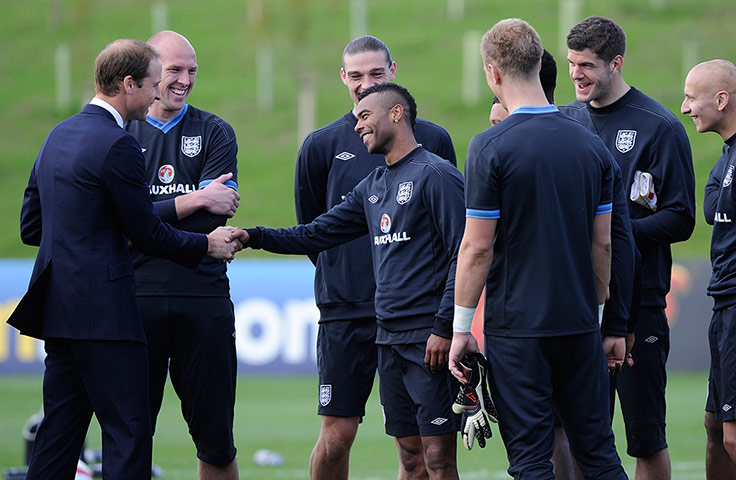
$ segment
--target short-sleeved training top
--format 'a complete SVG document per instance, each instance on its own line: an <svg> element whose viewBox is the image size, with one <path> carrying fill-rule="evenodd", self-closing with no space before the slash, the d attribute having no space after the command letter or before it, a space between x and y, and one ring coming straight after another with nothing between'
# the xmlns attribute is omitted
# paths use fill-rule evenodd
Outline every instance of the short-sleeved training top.
<svg viewBox="0 0 736 480"><path fill-rule="evenodd" d="M466 164L466 205L468 218L498 219L493 261L487 282L485 312L485 334L514 337L542 337L586 333L598 330L596 289L591 254L595 215L611 212L613 176L611 155L597 136L550 105L541 107L520 107L501 123L475 136L470 142Z"/></svg>
<svg viewBox="0 0 736 480"><path fill-rule="evenodd" d="M125 128L136 137L141 145L145 159L147 181L149 185L151 197L161 219L182 230L207 234L227 221L227 217L214 215L202 209L179 221L176 214L175 197L206 187L213 180L226 173L232 172L234 177L225 184L237 190L237 145L235 133L229 124L217 116L186 104L178 115L164 123L148 115L147 121L129 121ZM195 270L187 269L167 260L150 257L133 248L131 253L135 269L136 296L192 296L229 297L229 286L225 262L206 256Z"/></svg>

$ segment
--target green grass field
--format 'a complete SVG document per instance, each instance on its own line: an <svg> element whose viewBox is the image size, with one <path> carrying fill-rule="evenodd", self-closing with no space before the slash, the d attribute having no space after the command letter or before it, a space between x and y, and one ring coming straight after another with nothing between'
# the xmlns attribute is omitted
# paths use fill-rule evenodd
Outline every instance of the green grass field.
<svg viewBox="0 0 736 480"><path fill-rule="evenodd" d="M232 124L239 140L239 181L243 202L232 224L282 226L294 223L293 172L298 146L296 112L298 86L309 78L315 85L318 127L347 112L351 103L338 77L340 53L351 37L348 1L338 0L264 0L264 22L249 21L248 10L255 0L169 0L169 27L189 36L199 55L200 74L189 103L218 114ZM0 172L0 257L35 256L36 249L20 245L18 221L22 195L33 160L50 128L74 112L93 95L92 66L96 54L110 41L120 37L146 39L151 33L151 0L3 0L0 21L0 138L3 150ZM453 137L461 171L469 138L487 127L490 94L482 84L482 101L465 105L460 96L463 35L467 32L483 33L502 17L521 17L533 24L558 62L558 103L573 101L573 94L560 41L558 0L465 0L465 16L458 20L447 19L447 0L404 1L370 0L368 4L368 32L385 40L399 66L397 81L408 88L417 99L420 116L445 126ZM627 81L678 113L682 96L682 82L689 65L683 65L683 51L692 48L694 62L718 57L736 60L736 3L731 0L590 0L582 3L581 17L594 14L612 17L624 27L629 38L624 74ZM316 379L307 377L240 377L235 431L243 479L308 479L308 458L320 427L316 411ZM678 374L670 378L668 424L674 479L704 479L704 432L702 424L706 374ZM0 376L0 469L21 464L23 457L21 426L40 405L41 377ZM393 442L383 432L376 388L353 452L351 478L359 480L395 479L397 461ZM196 478L196 457L172 391L168 392L155 441L155 460L172 480ZM486 449L458 453L462 479L507 478L505 454L498 434ZM723 144L715 134L697 135L690 120L680 116L692 142L696 181L696 199L700 206L707 175ZM255 76L256 46L268 41L274 53L274 111L258 111ZM69 44L72 57L72 108L56 110L54 92L54 51L61 42ZM698 212L694 238L674 248L675 257L707 258L710 230ZM256 467L252 461L253 452L262 447L283 453L286 465L276 468ZM93 427L88 447L99 446L99 431ZM633 461L621 450L627 470L633 474ZM617 438L623 438L621 424L616 422Z"/></svg>
<svg viewBox="0 0 736 480"><path fill-rule="evenodd" d="M316 377L264 377L240 376L238 385L235 432L241 478L264 480L308 479L308 459L319 430L319 418L316 414ZM680 480L704 478L704 457L705 435L702 425L705 388L707 376L704 372L671 374L668 389L668 437L673 468L673 478ZM19 465L23 462L22 424L41 406L41 376L0 376L2 407L0 414L0 469ZM370 399L366 416L353 449L351 464L351 480L396 479L397 459L393 440L384 434L377 385ZM154 442L154 461L163 468L168 480L190 480L196 478L195 453L179 410L173 390L168 389ZM494 429L494 437L485 449L474 448L470 453L461 448L458 452L460 475L464 480L509 478L506 474L507 462L498 430ZM261 447L281 453L285 460L283 467L258 467L252 461L253 453ZM619 441L619 451L628 472L633 479L634 461L625 455L624 442ZM94 423L88 438L88 447L99 447L99 428ZM624 439L619 414L615 425L616 439Z"/></svg>
<svg viewBox="0 0 736 480"><path fill-rule="evenodd" d="M316 93L316 127L330 122L351 108L347 92L339 79L339 60L343 47L351 39L350 2L339 0L263 0L263 22L252 21L254 0L169 1L168 26L188 36L198 52L199 76L189 102L196 106L217 113L232 124L239 140L239 185L243 200L233 225L286 226L294 222L293 177L297 145L297 93L299 85L311 81ZM0 29L0 136L3 152L0 169L0 257L34 256L37 250L20 244L18 229L19 210L30 167L50 127L75 112L93 96L92 64L97 53L109 42L120 37L146 39L152 32L150 0L4 0ZM385 40L399 66L396 81L407 87L417 99L420 115L444 126L453 137L461 172L468 143L473 135L486 128L491 97L480 72L477 79L482 93L479 102L468 105L461 100L463 36L470 31L480 35L503 17L521 17L533 24L558 63L557 101L562 104L574 99L561 42L568 28L561 29L558 11L561 0L464 0L466 14L460 19L448 19L448 0L405 1L367 0L367 31ZM684 76L694 62L712 58L736 59L736 3L731 0L581 0L580 18L594 14L612 17L624 27L629 38L624 73L626 80L679 114ZM723 145L716 134L697 135L689 118L681 117L692 142L697 183L696 197L700 203L708 173ZM274 58L274 110L259 112L255 74L257 45L270 44ZM55 105L54 52L58 44L67 43L71 52L72 107L59 111ZM692 240L675 246L675 256L707 258L710 230L698 213L698 224Z"/></svg>

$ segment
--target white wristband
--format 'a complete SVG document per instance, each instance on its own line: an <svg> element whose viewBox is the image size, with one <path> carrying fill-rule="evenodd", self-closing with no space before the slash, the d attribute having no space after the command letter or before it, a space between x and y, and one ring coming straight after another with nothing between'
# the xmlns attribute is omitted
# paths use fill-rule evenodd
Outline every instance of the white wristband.
<svg viewBox="0 0 736 480"><path fill-rule="evenodd" d="M604 308L605 304L599 304L598 307L598 312L599 328L602 324Z"/></svg>
<svg viewBox="0 0 736 480"><path fill-rule="evenodd" d="M470 332L476 308L471 308L460 306L456 304L454 305L454 309L453 332L459 332L466 333Z"/></svg>

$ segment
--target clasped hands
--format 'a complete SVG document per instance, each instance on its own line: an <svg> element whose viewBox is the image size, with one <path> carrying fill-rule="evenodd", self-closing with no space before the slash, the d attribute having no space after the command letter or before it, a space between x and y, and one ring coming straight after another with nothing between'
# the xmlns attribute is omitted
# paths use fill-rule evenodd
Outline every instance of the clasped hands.
<svg viewBox="0 0 736 480"><path fill-rule="evenodd" d="M249 237L246 231L232 226L223 226L216 229L207 235L208 241L208 248L207 255L217 259L221 259L229 263L234 259L236 253L245 248L248 241Z"/></svg>

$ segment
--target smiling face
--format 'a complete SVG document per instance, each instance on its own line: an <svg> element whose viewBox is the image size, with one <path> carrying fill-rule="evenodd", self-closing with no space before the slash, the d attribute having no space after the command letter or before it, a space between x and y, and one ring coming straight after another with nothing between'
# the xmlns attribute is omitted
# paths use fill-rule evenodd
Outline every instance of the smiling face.
<svg viewBox="0 0 736 480"><path fill-rule="evenodd" d="M718 131L718 123L721 117L718 101L718 92L709 84L706 69L695 67L686 77L684 89L684 98L681 108L681 113L690 116L694 123L698 132L702 133L712 131Z"/></svg>
<svg viewBox="0 0 736 480"><path fill-rule="evenodd" d="M370 153L386 154L390 151L394 141L394 136L392 115L391 108L387 108L384 98L386 94L374 93L363 98L356 107L356 115L358 119L355 130L359 135Z"/></svg>
<svg viewBox="0 0 736 480"><path fill-rule="evenodd" d="M377 50L344 55L343 62L344 66L341 70L341 78L343 82L348 88L352 100L356 106L358 103L358 96L365 90L374 85L390 82L394 79L396 72L396 66L395 62L389 63L385 52Z"/></svg>
<svg viewBox="0 0 736 480"><path fill-rule="evenodd" d="M177 34L165 35L152 44L160 53L162 62L161 99L152 106L150 114L157 119L165 122L177 115L185 105L188 96L192 89L195 82L198 68L195 51L185 38Z"/></svg>
<svg viewBox="0 0 736 480"><path fill-rule="evenodd" d="M595 107L605 106L615 101L613 87L614 75L617 70L617 61L623 57L618 56L610 62L602 60L588 48L581 51L568 49L569 74L574 84L576 97L578 101L591 104Z"/></svg>
<svg viewBox="0 0 736 480"><path fill-rule="evenodd" d="M148 70L148 74L143 80L140 87L131 78L131 91L129 99L127 103L127 111L124 119L127 120L133 119L142 121L146 121L146 116L151 106L160 96L159 84L161 77L161 62L155 57L150 63Z"/></svg>

